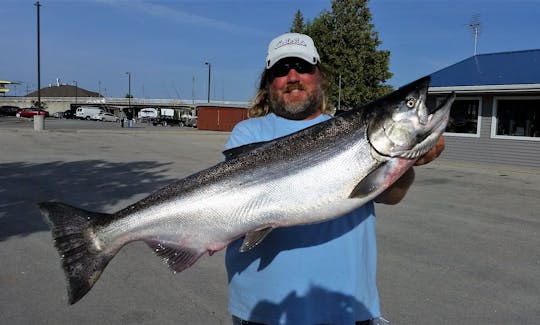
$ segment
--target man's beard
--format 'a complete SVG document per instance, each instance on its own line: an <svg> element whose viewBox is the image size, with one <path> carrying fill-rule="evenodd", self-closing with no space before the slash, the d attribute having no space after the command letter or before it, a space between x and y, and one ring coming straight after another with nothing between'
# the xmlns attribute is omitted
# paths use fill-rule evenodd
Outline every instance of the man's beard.
<svg viewBox="0 0 540 325"><path fill-rule="evenodd" d="M321 109L323 98L322 90L321 90L319 85L312 93L308 94L308 97L303 102L290 103L286 103L282 97L277 97L274 92L270 94L270 103L272 110L276 115L293 120L302 120L314 114ZM302 86L298 84L292 84L287 89L287 91L291 91L294 89L299 89L303 90Z"/></svg>

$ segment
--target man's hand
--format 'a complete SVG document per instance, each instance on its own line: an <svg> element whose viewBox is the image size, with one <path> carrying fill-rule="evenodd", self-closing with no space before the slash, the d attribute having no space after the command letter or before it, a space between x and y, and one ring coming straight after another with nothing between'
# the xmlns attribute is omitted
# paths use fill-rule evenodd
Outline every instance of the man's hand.
<svg viewBox="0 0 540 325"><path fill-rule="evenodd" d="M414 180L415 176L413 168L412 167L404 173L398 180L376 198L375 197L375 202L380 203L393 205L399 203L403 199ZM419 158L415 164L417 166L426 164L434 160L441 154L445 147L444 140L443 136L440 136L435 146L423 156Z"/></svg>
<svg viewBox="0 0 540 325"><path fill-rule="evenodd" d="M435 146L423 156L419 158L415 164L417 166L423 165L428 163L434 160L438 157L439 157L445 147L445 143L444 138L442 135L438 138L438 140Z"/></svg>

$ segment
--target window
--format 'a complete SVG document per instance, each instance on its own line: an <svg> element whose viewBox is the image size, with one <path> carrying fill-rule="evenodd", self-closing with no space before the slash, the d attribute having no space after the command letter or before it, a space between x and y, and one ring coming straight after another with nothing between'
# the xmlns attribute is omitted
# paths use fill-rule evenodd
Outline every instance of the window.
<svg viewBox="0 0 540 325"><path fill-rule="evenodd" d="M495 113L494 115L496 119L495 135L498 136L521 137L528 138L540 138L540 98L526 97L519 98L515 97L513 98L495 98Z"/></svg>
<svg viewBox="0 0 540 325"><path fill-rule="evenodd" d="M449 121L445 133L452 133L460 135L479 135L479 121L481 102L480 98L456 98L451 108Z"/></svg>

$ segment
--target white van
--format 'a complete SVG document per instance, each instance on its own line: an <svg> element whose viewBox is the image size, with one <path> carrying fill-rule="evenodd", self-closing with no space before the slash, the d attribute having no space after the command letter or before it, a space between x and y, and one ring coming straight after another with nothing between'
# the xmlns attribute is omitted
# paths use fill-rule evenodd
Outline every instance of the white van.
<svg viewBox="0 0 540 325"><path fill-rule="evenodd" d="M155 108L148 107L143 109L138 112L138 118L141 119L145 120L148 119L154 119L158 117L158 110Z"/></svg>
<svg viewBox="0 0 540 325"><path fill-rule="evenodd" d="M85 119L89 120L90 119L94 116L104 112L103 109L96 107L91 107L81 106L76 109L75 117L79 119Z"/></svg>

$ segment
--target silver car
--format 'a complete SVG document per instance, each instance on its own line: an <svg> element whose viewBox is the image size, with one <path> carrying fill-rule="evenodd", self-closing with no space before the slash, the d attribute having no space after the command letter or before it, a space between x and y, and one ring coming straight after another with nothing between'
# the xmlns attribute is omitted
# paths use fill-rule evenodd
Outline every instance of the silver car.
<svg viewBox="0 0 540 325"><path fill-rule="evenodd" d="M108 122L116 122L120 119L118 117L110 113L106 112L102 112L98 114L93 116L91 119L96 120Z"/></svg>

